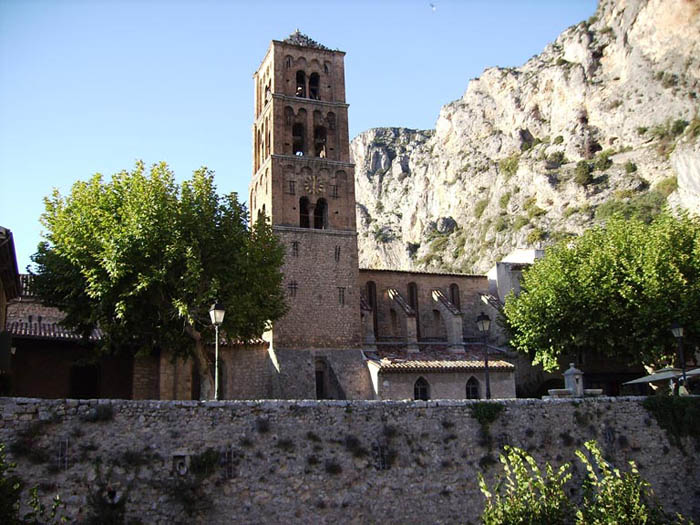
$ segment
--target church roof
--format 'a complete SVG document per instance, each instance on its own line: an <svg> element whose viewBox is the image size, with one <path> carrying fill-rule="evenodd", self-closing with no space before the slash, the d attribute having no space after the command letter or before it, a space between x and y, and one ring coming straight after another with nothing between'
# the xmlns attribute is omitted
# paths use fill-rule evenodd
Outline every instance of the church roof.
<svg viewBox="0 0 700 525"><path fill-rule="evenodd" d="M474 351L469 349L464 353L455 353L440 349L426 349L414 353L398 350L379 350L375 352L366 352L369 358L378 364L380 373L443 372L467 371L484 370L483 351ZM489 359L489 369L501 372L512 372L515 366L507 361L496 359Z"/></svg>
<svg viewBox="0 0 700 525"><path fill-rule="evenodd" d="M306 35L302 33L297 28L290 36L286 38L283 42L294 45L298 46L307 47L325 50L329 50L329 48L317 42Z"/></svg>

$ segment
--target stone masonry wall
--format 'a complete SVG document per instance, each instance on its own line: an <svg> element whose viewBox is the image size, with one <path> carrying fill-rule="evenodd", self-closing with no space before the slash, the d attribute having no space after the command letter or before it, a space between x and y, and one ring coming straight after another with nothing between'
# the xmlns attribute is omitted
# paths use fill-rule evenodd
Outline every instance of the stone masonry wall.
<svg viewBox="0 0 700 525"><path fill-rule="evenodd" d="M364 401L253 401L245 402L48 400L1 398L0 439L17 453L10 455L28 486L38 485L44 498L60 493L70 517L82 519L96 511L87 500L91 491L106 501L125 502L126 518L139 523L477 523L484 501L478 489L477 472L484 472L489 483L501 468L493 461L505 443L528 449L540 463L569 461L577 465L575 477L584 472L573 453L585 441L595 438L612 464L626 470L628 460L634 460L668 511L679 511L696 520L700 517L700 472L691 442L684 443L687 456L669 440L652 415L641 406L641 398L602 398L579 401L495 400L506 408L485 433L471 413L472 401L390 402Z"/></svg>

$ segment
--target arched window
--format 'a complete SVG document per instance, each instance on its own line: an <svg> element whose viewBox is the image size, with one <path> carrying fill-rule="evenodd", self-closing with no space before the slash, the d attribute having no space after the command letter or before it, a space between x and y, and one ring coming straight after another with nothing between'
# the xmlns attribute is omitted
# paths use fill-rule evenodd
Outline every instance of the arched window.
<svg viewBox="0 0 700 525"><path fill-rule="evenodd" d="M292 66L293 58L291 55L289 55L285 57L285 64L287 69L291 67Z"/></svg>
<svg viewBox="0 0 700 525"><path fill-rule="evenodd" d="M453 305L459 310L461 309L460 302L460 293L459 288L457 284L454 283L450 285L450 300Z"/></svg>
<svg viewBox="0 0 700 525"><path fill-rule="evenodd" d="M304 144L304 125L301 123L295 123L292 130L293 140L293 145L292 154L299 156L303 156L305 151Z"/></svg>
<svg viewBox="0 0 700 525"><path fill-rule="evenodd" d="M298 97L306 98L306 76L304 71L297 71L296 76L296 90L295 95Z"/></svg>
<svg viewBox="0 0 700 525"><path fill-rule="evenodd" d="M376 292L376 284L372 281L367 281L366 288L367 298L369 305L372 309L373 322L373 326L375 338L378 337L378 316L377 309L378 311Z"/></svg>
<svg viewBox="0 0 700 525"><path fill-rule="evenodd" d="M473 376L466 382L466 399L480 399L479 386L479 382Z"/></svg>
<svg viewBox="0 0 700 525"><path fill-rule="evenodd" d="M423 377L419 377L414 386L414 400L424 400L426 401L430 399L430 388L429 384Z"/></svg>
<svg viewBox="0 0 700 525"><path fill-rule="evenodd" d="M415 310L416 320L416 335L419 340L421 336L420 329L419 311L418 302L418 293L417 286L415 282L408 283L408 302L411 307Z"/></svg>
<svg viewBox="0 0 700 525"><path fill-rule="evenodd" d="M300 224L299 224L301 228L310 228L309 207L309 199L305 196L300 198L299 204L300 214Z"/></svg>
<svg viewBox="0 0 700 525"><path fill-rule="evenodd" d="M314 149L315 157L326 158L326 139L327 137L326 128L322 126L316 126L314 129Z"/></svg>
<svg viewBox="0 0 700 525"><path fill-rule="evenodd" d="M312 73L309 78L309 92L310 98L316 100L320 100L320 78L318 73Z"/></svg>
<svg viewBox="0 0 700 525"><path fill-rule="evenodd" d="M323 229L327 228L327 216L328 208L327 203L325 199L321 198L322 199L318 199L314 208L314 229Z"/></svg>

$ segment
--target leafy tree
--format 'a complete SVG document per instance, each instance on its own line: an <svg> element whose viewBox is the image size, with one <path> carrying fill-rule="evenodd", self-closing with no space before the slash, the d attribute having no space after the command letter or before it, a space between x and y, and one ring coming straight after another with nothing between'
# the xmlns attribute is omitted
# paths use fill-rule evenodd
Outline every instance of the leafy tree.
<svg viewBox="0 0 700 525"><path fill-rule="evenodd" d="M532 356L548 370L556 369L560 354L573 355L592 350L606 356L620 358L633 363L658 364L671 361L675 353L676 344L669 329L674 320L684 325L688 337L696 338L700 332L700 318L696 315L700 308L700 219L683 214L677 218L665 211L648 224L636 219L627 220L620 216L613 216L605 225L592 228L575 240L564 241L549 249L545 256L524 272L520 295L508 297L504 310L504 322L511 335L511 343L515 348Z"/></svg>
<svg viewBox="0 0 700 525"><path fill-rule="evenodd" d="M212 362L204 344L214 337L208 313L209 306L217 300L227 307L222 329L228 338L247 340L260 335L272 321L285 313L281 268L284 250L263 217L250 227L247 221L247 210L234 193L221 197L216 194L213 173L205 167L195 171L193 177L179 186L165 163L155 164L148 173L141 161L132 170L119 172L107 183L98 173L89 180L75 183L69 195L63 196L56 190L45 202L46 210L41 219L46 232L33 259L38 269L34 281L35 292L48 304L60 307L66 314L65 325L86 334L98 326L103 333L101 350L107 352L146 353L156 349L170 350L179 357L194 357L200 377L200 397L209 398L213 388Z"/></svg>

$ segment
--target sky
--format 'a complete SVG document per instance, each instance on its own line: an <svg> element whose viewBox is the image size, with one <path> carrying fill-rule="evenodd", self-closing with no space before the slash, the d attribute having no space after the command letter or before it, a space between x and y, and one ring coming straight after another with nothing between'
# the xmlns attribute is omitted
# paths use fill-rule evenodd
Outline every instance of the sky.
<svg viewBox="0 0 700 525"><path fill-rule="evenodd" d="M271 1L163 0L0 0L0 225L13 230L19 268L23 272L41 239L40 217L44 199L56 188L65 196L74 182L99 172L108 177L124 169L131 169L138 158L149 164L166 160L180 181L188 178L203 164L214 170L219 193L238 192L240 200L247 201L247 188L251 175L251 128L253 120L253 76L272 39L282 40L297 29L330 48L344 50L350 137L374 127L395 126L423 129L433 128L442 105L462 97L470 79L480 76L484 68L519 66L539 52L564 29L594 14L595 0L420 0Z"/></svg>

